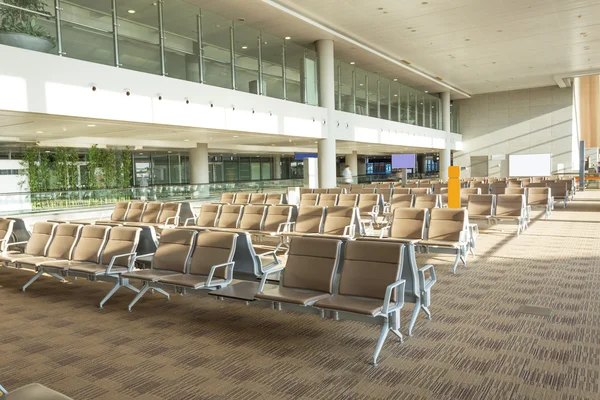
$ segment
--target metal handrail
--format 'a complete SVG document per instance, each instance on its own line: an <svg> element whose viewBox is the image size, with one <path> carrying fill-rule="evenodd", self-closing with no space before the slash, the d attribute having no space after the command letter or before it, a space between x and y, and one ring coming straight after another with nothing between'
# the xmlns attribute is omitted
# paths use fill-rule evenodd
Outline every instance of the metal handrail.
<svg viewBox="0 0 600 400"><path fill-rule="evenodd" d="M44 13L33 10L28 9L14 5L6 3L2 1L0 1L0 6L4 6L6 7L15 9L42 16L48 18L55 18L55 16L50 13Z"/></svg>

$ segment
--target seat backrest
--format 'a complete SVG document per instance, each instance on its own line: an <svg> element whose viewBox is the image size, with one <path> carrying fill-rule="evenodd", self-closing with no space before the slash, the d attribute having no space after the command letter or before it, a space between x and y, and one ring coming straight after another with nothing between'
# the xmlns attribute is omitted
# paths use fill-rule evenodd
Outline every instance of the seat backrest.
<svg viewBox="0 0 600 400"><path fill-rule="evenodd" d="M548 186L548 185L547 181L542 181L538 182L531 182L528 187L531 188L544 188Z"/></svg>
<svg viewBox="0 0 600 400"><path fill-rule="evenodd" d="M157 269L173 271L177 273L185 273L188 269L190 258L194 248L197 232L192 230L182 229L164 229L161 234L158 247L152 261L152 268Z"/></svg>
<svg viewBox="0 0 600 400"><path fill-rule="evenodd" d="M239 228L245 230L262 230L268 207L267 205L248 205L244 207L244 211L240 221Z"/></svg>
<svg viewBox="0 0 600 400"><path fill-rule="evenodd" d="M340 260L342 243L340 240L309 237L295 237L291 239L286 267L283 271L280 286L291 288L317 291L332 294L334 281Z"/></svg>
<svg viewBox="0 0 600 400"><path fill-rule="evenodd" d="M435 185L434 183L433 193L435 194L439 194L444 193L443 189L446 189L445 193L446 192L447 194L448 184L446 183L436 183Z"/></svg>
<svg viewBox="0 0 600 400"><path fill-rule="evenodd" d="M481 194L481 189L477 187L471 187L467 188L462 188L460 193L461 203L464 208L467 205L468 201L470 195L477 195Z"/></svg>
<svg viewBox="0 0 600 400"><path fill-rule="evenodd" d="M501 183L500 185L494 184L493 183L490 187L490 193L496 195L505 194L507 188L504 182L498 182L496 183Z"/></svg>
<svg viewBox="0 0 600 400"><path fill-rule="evenodd" d="M390 229L389 230L389 237L403 239L425 239L425 231L429 213L429 209L407 208L396 208L394 211Z"/></svg>
<svg viewBox="0 0 600 400"><path fill-rule="evenodd" d="M479 195L469 195L468 200L467 206L468 214L474 216L492 216L494 211L495 201L496 195L490 194L481 194Z"/></svg>
<svg viewBox="0 0 600 400"><path fill-rule="evenodd" d="M0 218L0 240L7 239L9 239L12 235L15 221L11 219ZM7 247L8 243L8 240L5 240L0 246L0 251L5 251Z"/></svg>
<svg viewBox="0 0 600 400"><path fill-rule="evenodd" d="M71 259L73 252L73 250L79 238L82 227L82 225L76 224L59 224L56 228L55 234L48 248L47 257L62 259Z"/></svg>
<svg viewBox="0 0 600 400"><path fill-rule="evenodd" d="M267 196L266 194L262 193L252 193L250 199L250 204L265 204Z"/></svg>
<svg viewBox="0 0 600 400"><path fill-rule="evenodd" d="M232 204L248 204L250 199L250 193L237 193L235 197L235 199Z"/></svg>
<svg viewBox="0 0 600 400"><path fill-rule="evenodd" d="M294 232L307 233L321 233L321 229L323 224L324 214L326 208L319 206L301 206L299 209L295 224Z"/></svg>
<svg viewBox="0 0 600 400"><path fill-rule="evenodd" d="M301 195L300 206L300 207L309 206L313 206L317 205L319 198L320 194L309 193L305 193Z"/></svg>
<svg viewBox="0 0 600 400"><path fill-rule="evenodd" d="M528 191L527 202L528 205L550 205L551 189L546 187L529 187Z"/></svg>
<svg viewBox="0 0 600 400"><path fill-rule="evenodd" d="M356 194L340 194L339 197L338 202L338 206L351 207L356 207L358 203L358 195Z"/></svg>
<svg viewBox="0 0 600 400"><path fill-rule="evenodd" d="M394 195L411 194L411 188L407 187L406 188L398 187L394 187L393 193Z"/></svg>
<svg viewBox="0 0 600 400"><path fill-rule="evenodd" d="M374 186L367 186L359 190L355 190L353 189L352 193L363 194L374 194L376 190L376 187Z"/></svg>
<svg viewBox="0 0 600 400"><path fill-rule="evenodd" d="M323 229L323 234L336 235L340 235L349 234L344 230L348 226L352 227L355 223L356 208L348 207L333 206L327 208Z"/></svg>
<svg viewBox="0 0 600 400"><path fill-rule="evenodd" d="M328 194L341 194L345 193L345 189L341 188L329 188L327 191Z"/></svg>
<svg viewBox="0 0 600 400"><path fill-rule="evenodd" d="M391 200L391 209L392 213L396 208L409 208L413 207L414 203L414 200L415 196L411 194L398 194L394 193Z"/></svg>
<svg viewBox="0 0 600 400"><path fill-rule="evenodd" d="M389 202L392 194L392 189L388 187L388 188L377 187L376 193L382 195L384 203L385 202Z"/></svg>
<svg viewBox="0 0 600 400"><path fill-rule="evenodd" d="M271 205L279 205L283 203L283 194L279 194L271 193L272 194L267 194L266 200L266 204Z"/></svg>
<svg viewBox="0 0 600 400"><path fill-rule="evenodd" d="M179 216L181 208L181 203L170 202L168 203L164 203L162 210L158 218L158 223L163 224L169 219L169 223L175 223L174 218Z"/></svg>
<svg viewBox="0 0 600 400"><path fill-rule="evenodd" d="M523 182L520 180L514 179L512 179L508 181L508 187L511 188L519 188L523 187Z"/></svg>
<svg viewBox="0 0 600 400"><path fill-rule="evenodd" d="M411 189L411 193L417 195L427 194L431 194L431 188L427 187L420 187L418 188L416 187Z"/></svg>
<svg viewBox="0 0 600 400"><path fill-rule="evenodd" d="M439 208L437 209L432 209L428 232L428 239L431 240L454 241L455 242L464 239L463 235L468 226L468 214L466 208L460 208L456 209L452 208Z"/></svg>
<svg viewBox="0 0 600 400"><path fill-rule="evenodd" d="M222 204L204 204L201 208L196 223L197 226L206 227L215 227L219 218L221 212Z"/></svg>
<svg viewBox="0 0 600 400"><path fill-rule="evenodd" d="M238 233L222 232L198 232L195 245L188 272L193 275L197 275L208 276L213 266L232 262L235 252ZM229 280L233 277L228 273L228 269L223 267L215 269L213 277L218 278Z"/></svg>
<svg viewBox="0 0 600 400"><path fill-rule="evenodd" d="M525 196L520 194L512 195L507 194L497 195L496 202L496 209L495 216L522 216L525 204Z"/></svg>
<svg viewBox="0 0 600 400"><path fill-rule="evenodd" d="M315 188L314 190L313 188L313 193L320 194L324 194L328 193L328 189L326 188Z"/></svg>
<svg viewBox="0 0 600 400"><path fill-rule="evenodd" d="M221 209L221 213L218 221L217 228L224 228L233 229L238 228L244 209L244 205L223 205Z"/></svg>
<svg viewBox="0 0 600 400"><path fill-rule="evenodd" d="M125 219L126 222L140 222L146 208L147 203L143 202L135 201L137 202L131 202L127 213Z"/></svg>
<svg viewBox="0 0 600 400"><path fill-rule="evenodd" d="M481 183L477 183L473 186L476 188L480 188L481 190L481 194L489 194L490 192L490 184L483 182L479 182Z"/></svg>
<svg viewBox="0 0 600 400"><path fill-rule="evenodd" d="M104 225L87 225L82 228L80 238L75 247L72 258L75 261L99 263L101 254L107 242L111 227Z"/></svg>
<svg viewBox="0 0 600 400"><path fill-rule="evenodd" d="M376 194L360 194L358 204L359 212L362 214L372 212L374 206L379 205L380 201L380 196L382 195Z"/></svg>
<svg viewBox="0 0 600 400"><path fill-rule="evenodd" d="M290 222L292 215L293 207L288 206L279 205L281 206L269 206L268 208L266 217L264 223L263 230L269 232L277 232L279 226L283 223Z"/></svg>
<svg viewBox="0 0 600 400"><path fill-rule="evenodd" d="M223 193L221 194L220 203L229 204L233 203L235 199L235 193Z"/></svg>
<svg viewBox="0 0 600 400"><path fill-rule="evenodd" d="M103 265L108 265L114 256L123 254L136 253L142 229L137 227L125 227L113 227L110 231L107 243L102 254L101 260ZM132 256L127 257L120 257L116 259L113 266L124 267L128 267L131 262Z"/></svg>
<svg viewBox="0 0 600 400"><path fill-rule="evenodd" d="M55 231L58 224L45 222L36 222L33 227L33 231L28 241L24 251L27 254L37 256L45 256L49 246L55 234Z"/></svg>
<svg viewBox="0 0 600 400"><path fill-rule="evenodd" d="M315 189L309 188L300 188L300 193L301 195L305 194L309 194L313 193L313 190Z"/></svg>
<svg viewBox="0 0 600 400"><path fill-rule="evenodd" d="M157 223L158 219L163 207L163 203L159 202L150 202L146 204L147 205L141 218L141 223Z"/></svg>
<svg viewBox="0 0 600 400"><path fill-rule="evenodd" d="M340 184L337 186L341 189L346 189L347 192L349 192L351 188L352 185L350 184Z"/></svg>
<svg viewBox="0 0 600 400"><path fill-rule="evenodd" d="M528 187L531 182L532 182L532 178L521 178L520 180L522 183L523 187Z"/></svg>
<svg viewBox="0 0 600 400"><path fill-rule="evenodd" d="M442 206L441 205L441 200L440 195L432 194L416 194L414 202L414 208L425 208L430 209Z"/></svg>
<svg viewBox="0 0 600 400"><path fill-rule="evenodd" d="M566 197L567 195L567 185L566 181L559 181L555 182L550 182L547 187L550 187L552 192L552 196L556 198L561 197Z"/></svg>
<svg viewBox="0 0 600 400"><path fill-rule="evenodd" d="M129 207L131 203L127 201L123 201L121 202L117 202L114 209L112 214L111 215L111 220L114 221L125 221L125 218L129 209Z"/></svg>
<svg viewBox="0 0 600 400"><path fill-rule="evenodd" d="M339 295L363 297L383 300L388 286L401 278L404 245L400 243L371 241L349 241L346 245L343 264L341 270L339 286ZM394 290L391 297L392 302L397 300L396 290Z"/></svg>
<svg viewBox="0 0 600 400"><path fill-rule="evenodd" d="M526 188L522 187L508 187L507 189L506 187L504 194L526 194Z"/></svg>
<svg viewBox="0 0 600 400"><path fill-rule="evenodd" d="M416 189L414 188L419 188L419 184L417 183L410 183L410 182L405 185L406 188Z"/></svg>
<svg viewBox="0 0 600 400"><path fill-rule="evenodd" d="M319 207L320 206L325 206L329 207L336 206L338 199L338 195L336 194L320 194L318 202Z"/></svg>
<svg viewBox="0 0 600 400"><path fill-rule="evenodd" d="M573 189L574 183L574 179L562 179L558 181L561 182L565 182L567 185L567 190L572 191Z"/></svg>

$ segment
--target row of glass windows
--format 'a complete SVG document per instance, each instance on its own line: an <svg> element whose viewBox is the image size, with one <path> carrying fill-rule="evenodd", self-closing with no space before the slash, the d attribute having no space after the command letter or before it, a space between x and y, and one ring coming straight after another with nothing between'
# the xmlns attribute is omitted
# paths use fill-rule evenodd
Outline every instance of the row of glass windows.
<svg viewBox="0 0 600 400"><path fill-rule="evenodd" d="M54 6L45 5L50 18L38 18L36 22L55 38L57 45L53 51L68 57L196 82L318 106L318 61L316 52L252 28L242 22L229 20L196 7L182 0L143 2L136 0L115 0L116 10L112 8L113 0L56 0L61 13L56 16ZM336 90L336 109L343 111L437 129L441 129L441 103L439 98L338 60L335 66ZM452 130L458 133L457 108L454 108Z"/></svg>

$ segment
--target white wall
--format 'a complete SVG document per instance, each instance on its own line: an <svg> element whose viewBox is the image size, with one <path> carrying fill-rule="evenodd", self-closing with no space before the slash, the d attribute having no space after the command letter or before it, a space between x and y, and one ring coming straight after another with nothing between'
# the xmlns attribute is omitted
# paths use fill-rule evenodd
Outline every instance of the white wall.
<svg viewBox="0 0 600 400"><path fill-rule="evenodd" d="M10 195L5 195L0 198L0 211L11 211L18 210L27 211L31 210L31 204L27 195L19 194L28 192L28 183L25 176L17 175L12 175L0 174L0 191L4 193L10 193ZM23 168L21 165L19 160L0 160L0 170L19 170ZM21 184L25 179L25 182L22 186Z"/></svg>
<svg viewBox="0 0 600 400"><path fill-rule="evenodd" d="M517 154L552 153L552 172L570 172L577 167L578 160L574 156L574 146L577 142L573 135L572 123L573 119L573 95L571 88L546 87L532 89L476 95L469 99L457 101L460 107L460 123L463 140L463 151L454 154L454 165L470 168L461 172L462 176L470 177L471 156L488 156L490 176L508 174L508 154ZM506 161L491 161L492 156L506 155Z"/></svg>
<svg viewBox="0 0 600 400"><path fill-rule="evenodd" d="M440 148L445 146L445 133L437 130L341 112L336 112L334 121L327 121L327 109L252 94L119 68L0 45L0 110L6 110L146 123L297 136L312 138L322 138L327 134L326 123L336 123L335 139L373 143ZM460 135L452 135L449 141L451 148L460 148ZM127 90L132 93L129 97L124 94ZM92 86L96 86L98 90L92 92ZM162 100L157 100L160 93Z"/></svg>

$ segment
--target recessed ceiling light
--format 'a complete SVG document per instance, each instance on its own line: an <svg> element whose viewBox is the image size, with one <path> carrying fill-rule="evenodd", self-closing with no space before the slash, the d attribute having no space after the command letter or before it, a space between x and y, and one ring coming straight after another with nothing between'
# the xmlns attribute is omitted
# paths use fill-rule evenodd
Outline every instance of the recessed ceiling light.
<svg viewBox="0 0 600 400"><path fill-rule="evenodd" d="M360 86L363 86L363 83L360 83Z"/></svg>
<svg viewBox="0 0 600 400"><path fill-rule="evenodd" d="M191 140L188 139L184 139L184 142L188 142Z"/></svg>
<svg viewBox="0 0 600 400"><path fill-rule="evenodd" d="M92 124L88 124L87 127L94 127L97 125Z"/></svg>
<svg viewBox="0 0 600 400"><path fill-rule="evenodd" d="M291 40L291 37L290 36L286 36L285 39L286 40Z"/></svg>
<svg viewBox="0 0 600 400"><path fill-rule="evenodd" d="M168 151L168 154L171 154L172 152L173 151Z"/></svg>
<svg viewBox="0 0 600 400"><path fill-rule="evenodd" d="M42 134L45 132L41 131L36 131L36 134Z"/></svg>
<svg viewBox="0 0 600 400"><path fill-rule="evenodd" d="M143 155L145 153L139 153L139 155Z"/></svg>
<svg viewBox="0 0 600 400"><path fill-rule="evenodd" d="M246 49L249 47L246 46L242 46L242 49Z"/></svg>
<svg viewBox="0 0 600 400"><path fill-rule="evenodd" d="M394 97L398 97L398 95L396 94L394 94Z"/></svg>
<svg viewBox="0 0 600 400"><path fill-rule="evenodd" d="M397 82L398 80L398 78L394 78L393 81Z"/></svg>
<svg viewBox="0 0 600 400"><path fill-rule="evenodd" d="M351 65L355 65L355 62L350 62Z"/></svg>
<svg viewBox="0 0 600 400"><path fill-rule="evenodd" d="M136 11L132 9L131 9L127 11L129 12L127 13L134 14Z"/></svg>
<svg viewBox="0 0 600 400"><path fill-rule="evenodd" d="M48 150L46 150L45 153L50 153L50 151Z"/></svg>
<svg viewBox="0 0 600 400"><path fill-rule="evenodd" d="M238 138L240 136L234 135L233 138Z"/></svg>
<svg viewBox="0 0 600 400"><path fill-rule="evenodd" d="M423 92L428 93L430 92L426 90Z"/></svg>

